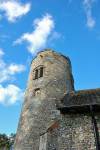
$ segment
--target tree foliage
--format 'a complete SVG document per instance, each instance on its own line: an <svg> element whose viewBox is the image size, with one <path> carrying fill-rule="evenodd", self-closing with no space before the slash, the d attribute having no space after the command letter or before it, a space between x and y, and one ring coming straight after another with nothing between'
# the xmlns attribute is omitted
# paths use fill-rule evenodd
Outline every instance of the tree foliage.
<svg viewBox="0 0 100 150"><path fill-rule="evenodd" d="M0 134L0 148L3 148L10 149L10 147L14 144L15 134L10 134L12 135L8 136L5 134Z"/></svg>

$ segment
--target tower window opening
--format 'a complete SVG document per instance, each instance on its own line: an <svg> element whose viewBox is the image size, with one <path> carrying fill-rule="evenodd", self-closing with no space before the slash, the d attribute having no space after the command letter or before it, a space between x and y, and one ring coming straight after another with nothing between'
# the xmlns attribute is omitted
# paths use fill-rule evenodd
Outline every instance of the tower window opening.
<svg viewBox="0 0 100 150"><path fill-rule="evenodd" d="M35 72L35 79L38 79L38 69L36 69Z"/></svg>
<svg viewBox="0 0 100 150"><path fill-rule="evenodd" d="M33 78L34 80L39 78L43 77L43 68L44 70L43 66L42 66L38 67L38 68L34 70L33 75L34 77Z"/></svg>
<svg viewBox="0 0 100 150"><path fill-rule="evenodd" d="M39 87L38 89L37 87L37 89L35 89L35 93L34 94L35 96L39 96L41 92Z"/></svg>
<svg viewBox="0 0 100 150"><path fill-rule="evenodd" d="M40 67L40 77L43 77L43 67Z"/></svg>

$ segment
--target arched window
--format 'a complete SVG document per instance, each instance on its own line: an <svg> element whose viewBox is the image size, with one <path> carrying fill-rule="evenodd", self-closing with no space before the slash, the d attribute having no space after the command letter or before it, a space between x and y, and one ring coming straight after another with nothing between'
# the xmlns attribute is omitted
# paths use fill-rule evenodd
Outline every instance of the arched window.
<svg viewBox="0 0 100 150"><path fill-rule="evenodd" d="M43 66L40 66L36 68L33 72L33 78L34 80L39 78L43 77L43 73L44 69Z"/></svg>

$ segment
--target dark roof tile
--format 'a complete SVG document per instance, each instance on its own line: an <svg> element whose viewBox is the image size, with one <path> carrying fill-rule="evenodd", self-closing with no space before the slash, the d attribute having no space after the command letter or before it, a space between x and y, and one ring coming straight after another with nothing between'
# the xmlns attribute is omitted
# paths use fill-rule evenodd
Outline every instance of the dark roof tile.
<svg viewBox="0 0 100 150"><path fill-rule="evenodd" d="M100 105L100 89L92 89L90 90L83 90L72 92L69 93L65 95L63 99L62 99L64 106L69 107L79 106L94 105Z"/></svg>

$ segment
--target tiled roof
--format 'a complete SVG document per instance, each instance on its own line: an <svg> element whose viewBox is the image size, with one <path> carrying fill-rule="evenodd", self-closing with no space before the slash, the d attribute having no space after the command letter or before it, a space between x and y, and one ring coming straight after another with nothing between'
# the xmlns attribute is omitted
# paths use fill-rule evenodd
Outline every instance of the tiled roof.
<svg viewBox="0 0 100 150"><path fill-rule="evenodd" d="M65 105L63 106L70 107L79 107L91 105L100 105L100 88L98 89L84 90L69 92L71 93L66 94L62 100L62 103Z"/></svg>

